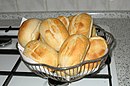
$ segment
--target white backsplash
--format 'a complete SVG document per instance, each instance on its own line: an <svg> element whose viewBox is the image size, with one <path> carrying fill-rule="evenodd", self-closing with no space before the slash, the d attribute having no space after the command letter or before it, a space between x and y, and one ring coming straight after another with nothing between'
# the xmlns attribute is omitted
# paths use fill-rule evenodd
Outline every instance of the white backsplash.
<svg viewBox="0 0 130 86"><path fill-rule="evenodd" d="M130 0L0 0L0 12L15 12L36 11L75 11L92 10L96 11L98 10L102 11L117 10L130 10Z"/></svg>

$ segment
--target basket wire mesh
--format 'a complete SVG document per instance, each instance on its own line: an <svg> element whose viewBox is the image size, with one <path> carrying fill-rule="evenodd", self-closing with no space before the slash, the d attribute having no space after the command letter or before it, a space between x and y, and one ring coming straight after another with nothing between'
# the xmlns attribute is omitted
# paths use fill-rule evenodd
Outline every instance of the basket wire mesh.
<svg viewBox="0 0 130 86"><path fill-rule="evenodd" d="M22 60L29 69L33 72L39 76L43 78L50 78L57 81L66 82L71 82L76 81L83 78L83 77L91 74L95 74L103 68L104 68L105 64L106 66L105 61L107 60L108 56L112 50L114 41L114 37L112 36L113 35L103 29L99 26L95 25L96 26L96 30L97 34L98 35L102 37L107 41L108 45L108 51L103 57L93 60L84 61L79 64L78 64L74 66L67 67L63 67L57 68L59 67L53 67L46 64L33 64L26 61L22 58L22 55L21 58ZM87 70L86 68L87 65Z"/></svg>

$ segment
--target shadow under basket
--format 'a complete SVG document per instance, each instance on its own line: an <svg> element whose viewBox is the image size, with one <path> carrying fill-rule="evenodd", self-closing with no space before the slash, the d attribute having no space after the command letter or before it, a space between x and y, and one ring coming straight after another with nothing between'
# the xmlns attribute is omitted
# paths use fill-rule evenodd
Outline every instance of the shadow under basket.
<svg viewBox="0 0 130 86"><path fill-rule="evenodd" d="M111 59L109 55L111 55L111 53L113 49L115 39L114 38L111 33L108 32L101 28L100 26L96 25L95 26L97 35L103 37L106 41L108 44L108 50L106 54L102 57L98 59L86 61L84 61L81 63L74 66L67 67L63 67L57 68L59 67L54 67L44 64L34 64L30 63L23 59L22 54L21 57L22 60L29 69L40 77L45 78L49 79L48 80L49 85L54 86L61 86L59 85L67 86L68 84L68 83L76 81L81 79L86 76L93 75L91 74L96 74L106 66L106 64L110 64L110 58ZM105 62L108 61L109 61L109 62Z"/></svg>

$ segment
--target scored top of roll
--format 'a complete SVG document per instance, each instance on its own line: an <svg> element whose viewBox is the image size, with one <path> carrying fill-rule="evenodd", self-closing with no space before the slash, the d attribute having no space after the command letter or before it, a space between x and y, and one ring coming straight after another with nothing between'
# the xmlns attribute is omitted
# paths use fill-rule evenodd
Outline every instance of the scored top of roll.
<svg viewBox="0 0 130 86"><path fill-rule="evenodd" d="M92 32L93 20L91 16L85 13L80 13L82 14L78 14L73 17L72 18L70 23L69 28L68 30L70 35L75 34L82 34L89 38L91 37Z"/></svg>
<svg viewBox="0 0 130 86"><path fill-rule="evenodd" d="M89 47L89 41L87 37L81 34L76 34L69 36L62 45L59 52L59 66L62 67L66 67L73 66L82 62L84 58L84 57L86 54Z"/></svg>
<svg viewBox="0 0 130 86"><path fill-rule="evenodd" d="M56 50L59 51L60 48L63 43L67 38L69 35L68 30L67 32L66 28L60 20L56 18L49 18L47 19L42 21L41 25L40 26L40 34L43 39L44 39L47 44Z"/></svg>

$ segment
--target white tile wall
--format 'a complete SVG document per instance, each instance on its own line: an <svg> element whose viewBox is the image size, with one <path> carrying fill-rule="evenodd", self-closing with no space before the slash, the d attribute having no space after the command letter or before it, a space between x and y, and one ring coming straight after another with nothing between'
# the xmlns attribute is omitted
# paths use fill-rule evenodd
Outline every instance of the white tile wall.
<svg viewBox="0 0 130 86"><path fill-rule="evenodd" d="M0 12L8 12L17 11L16 2L16 0L0 0Z"/></svg>
<svg viewBox="0 0 130 86"><path fill-rule="evenodd" d="M109 0L77 0L77 2L78 6L77 4L78 10L109 10Z"/></svg>
<svg viewBox="0 0 130 86"><path fill-rule="evenodd" d="M50 11L56 11L54 10L59 11L72 10L76 10L77 8L77 1L79 0L47 0L47 10Z"/></svg>
<svg viewBox="0 0 130 86"><path fill-rule="evenodd" d="M110 0L110 8L108 9L113 10L129 10L130 12L130 0Z"/></svg>
<svg viewBox="0 0 130 86"><path fill-rule="evenodd" d="M23 11L21 12L26 11L63 11L70 10L68 11L79 10L77 11L84 10L106 10L104 11L111 10L130 10L130 0L0 0L0 12L16 12Z"/></svg>
<svg viewBox="0 0 130 86"><path fill-rule="evenodd" d="M17 10L18 11L45 11L46 9L46 7L45 0L16 0Z"/></svg>

